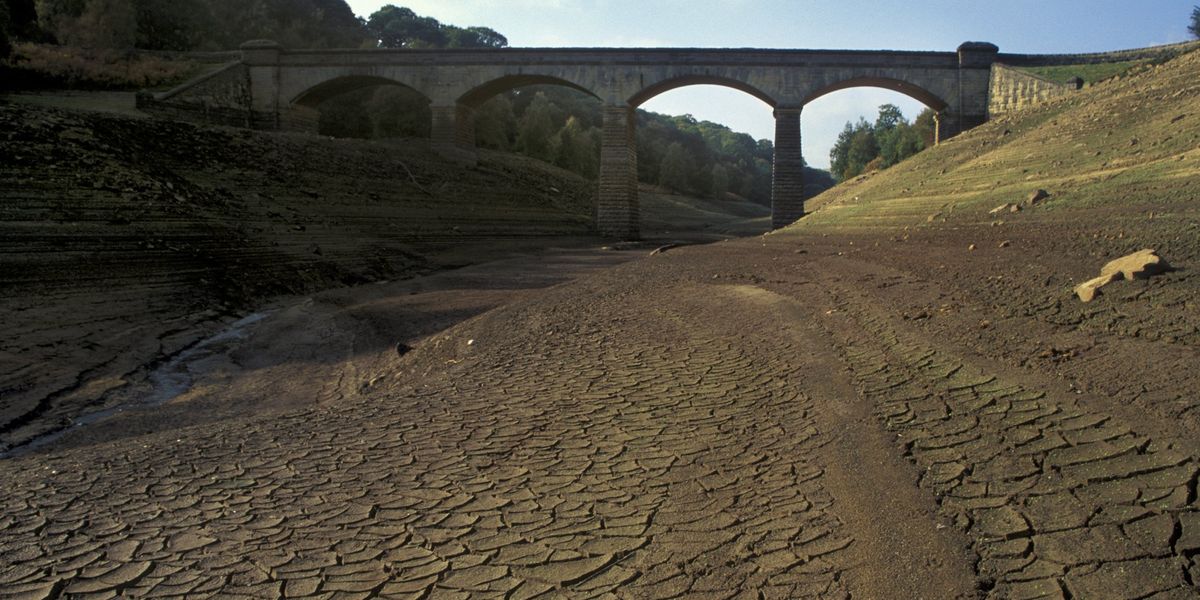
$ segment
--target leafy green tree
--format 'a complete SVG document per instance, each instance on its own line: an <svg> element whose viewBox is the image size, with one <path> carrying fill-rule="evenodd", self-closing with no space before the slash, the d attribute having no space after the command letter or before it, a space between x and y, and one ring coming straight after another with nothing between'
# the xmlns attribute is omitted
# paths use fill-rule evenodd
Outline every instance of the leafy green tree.
<svg viewBox="0 0 1200 600"><path fill-rule="evenodd" d="M206 33L217 29L208 6L201 0L137 0L136 5L137 39L136 43L138 48L154 50L186 51L195 49L205 45ZM223 48L235 48L236 45Z"/></svg>
<svg viewBox="0 0 1200 600"><path fill-rule="evenodd" d="M464 28L443 24L433 18L419 16L410 9L393 5L386 5L368 17L365 24L366 29L377 41L377 46L385 48L498 48L507 46L507 38L492 29L485 27L470 27Z"/></svg>
<svg viewBox="0 0 1200 600"><path fill-rule="evenodd" d="M532 101L520 119L518 130L518 149L528 156L549 162L554 159L554 151L552 137L555 133L555 129L551 114L551 106L544 92L537 92L534 96Z"/></svg>
<svg viewBox="0 0 1200 600"><path fill-rule="evenodd" d="M880 106L878 115L874 125L874 130L877 135L900 126L907 123L899 107L889 103Z"/></svg>
<svg viewBox="0 0 1200 600"><path fill-rule="evenodd" d="M662 158L659 170L658 184L677 191L687 191L689 184L689 167L686 152L683 145L678 142L673 142L668 147Z"/></svg>
<svg viewBox="0 0 1200 600"><path fill-rule="evenodd" d="M507 38L492 29L484 27L472 27L464 28L442 25L447 35L447 47L452 48L502 48L508 45Z"/></svg>
<svg viewBox="0 0 1200 600"><path fill-rule="evenodd" d="M873 128L864 120L860 120L851 139L848 155L848 169L852 176L862 173L870 162L879 156L879 146Z"/></svg>
<svg viewBox="0 0 1200 600"><path fill-rule="evenodd" d="M31 40L38 38L40 32L37 26L37 14L35 0L4 0L0 5L0 11L6 12L8 20L5 29L12 38Z"/></svg>
<svg viewBox="0 0 1200 600"><path fill-rule="evenodd" d="M888 168L934 144L936 133L935 113L927 108L920 114L915 122L910 124L896 105L886 104L880 106L879 115L873 124L862 119L856 124L847 123L830 153L832 175L841 182L872 169Z"/></svg>
<svg viewBox="0 0 1200 600"><path fill-rule="evenodd" d="M1200 39L1200 6L1194 6L1191 16L1191 22L1188 28L1189 32L1196 38Z"/></svg>
<svg viewBox="0 0 1200 600"><path fill-rule="evenodd" d="M9 32L12 28L12 21L9 9L7 4L0 4L0 60L5 59L12 54L12 48L9 36Z"/></svg>
<svg viewBox="0 0 1200 600"><path fill-rule="evenodd" d="M411 88L395 85L386 85L374 88L374 92L364 107L367 113L372 115L373 137L378 138L429 137L432 115L425 97Z"/></svg>
<svg viewBox="0 0 1200 600"><path fill-rule="evenodd" d="M318 106L319 116L318 130L321 135L343 138L375 138L372 116L366 108L369 101L379 88L367 88L345 93L327 100Z"/></svg>
<svg viewBox="0 0 1200 600"><path fill-rule="evenodd" d="M937 133L936 112L926 107L918 116L914 121L913 126L922 142L922 148L929 148L935 145L937 141Z"/></svg>
<svg viewBox="0 0 1200 600"><path fill-rule="evenodd" d="M393 5L386 5L368 17L365 28L378 40L379 47L388 48L438 48L447 46L448 39L439 22L433 18L419 16L410 9Z"/></svg>
<svg viewBox="0 0 1200 600"><path fill-rule="evenodd" d="M513 149L517 131L517 121L514 111L512 102L508 94L499 94L486 102L476 110L475 121L476 143L482 147L507 151Z"/></svg>
<svg viewBox="0 0 1200 600"><path fill-rule="evenodd" d="M710 191L713 198L719 200L724 200L729 191L730 183L730 178L728 170L720 164L716 164L711 170L711 181Z"/></svg>
<svg viewBox="0 0 1200 600"><path fill-rule="evenodd" d="M87 6L78 19L74 20L68 39L64 41L72 45L85 47L123 50L133 48L137 40L137 24L135 8L130 0L90 0Z"/></svg>
<svg viewBox="0 0 1200 600"><path fill-rule="evenodd" d="M851 143L855 133L855 128L853 124L847 122L831 149L830 153L831 169L832 173L839 181L847 179L847 174L849 170L849 151Z"/></svg>
<svg viewBox="0 0 1200 600"><path fill-rule="evenodd" d="M557 149L555 163L559 167L572 171L590 179L597 178L599 167L599 130L586 128L578 118L571 116L557 135L558 139L555 145Z"/></svg>

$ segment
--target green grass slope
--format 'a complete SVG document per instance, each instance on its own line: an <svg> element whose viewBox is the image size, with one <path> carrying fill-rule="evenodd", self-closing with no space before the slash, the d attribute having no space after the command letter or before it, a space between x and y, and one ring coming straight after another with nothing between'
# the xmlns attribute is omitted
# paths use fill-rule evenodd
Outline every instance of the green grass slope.
<svg viewBox="0 0 1200 600"><path fill-rule="evenodd" d="M1116 211L1123 224L1132 227L1150 218L1194 219L1200 176L1200 53L1193 52L1138 74L1099 84L1062 99L999 118L935 147L889 170L855 178L808 202L812 212L798 227L836 226L853 228L918 227L942 223L987 223L1003 219L1014 221L1056 221L1078 219L1083 212L1091 222L1104 222L1106 212ZM1019 203L1038 188L1047 190L1052 198L1032 210L997 216L988 211L1006 203Z"/></svg>

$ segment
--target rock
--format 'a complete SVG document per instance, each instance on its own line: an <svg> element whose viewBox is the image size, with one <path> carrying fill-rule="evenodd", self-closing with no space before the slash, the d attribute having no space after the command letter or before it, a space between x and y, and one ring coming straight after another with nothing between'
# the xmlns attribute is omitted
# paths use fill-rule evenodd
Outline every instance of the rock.
<svg viewBox="0 0 1200 600"><path fill-rule="evenodd" d="M679 246L679 244L675 243L670 243L659 247L652 251L649 255L653 256L665 253L670 250Z"/></svg>
<svg viewBox="0 0 1200 600"><path fill-rule="evenodd" d="M403 356L410 352L412 349L410 346L402 342L398 342L396 345L396 351L399 356Z"/></svg>
<svg viewBox="0 0 1200 600"><path fill-rule="evenodd" d="M1104 265L1100 276L1087 281L1075 287L1074 291L1082 302L1090 302L1097 296L1101 294L1100 288L1114 281L1124 280L1143 279L1171 270L1171 266L1152 249L1144 249L1138 252L1116 259Z"/></svg>
<svg viewBox="0 0 1200 600"><path fill-rule="evenodd" d="M976 244L970 244L968 247L968 251L972 251L976 250L977 247Z"/></svg>
<svg viewBox="0 0 1200 600"><path fill-rule="evenodd" d="M999 242L998 247L1001 248L1006 248L1010 246L1011 242L1007 240L1006 240Z"/></svg>
<svg viewBox="0 0 1200 600"><path fill-rule="evenodd" d="M1006 212L1014 212L1013 210L1015 207L1018 211L1019 209L1018 205L1007 203L990 210L988 214L992 215L1001 213Z"/></svg>
<svg viewBox="0 0 1200 600"><path fill-rule="evenodd" d="M1051 197L1050 195L1045 189L1039 189L1030 193L1024 204L1031 206L1035 205Z"/></svg>
<svg viewBox="0 0 1200 600"><path fill-rule="evenodd" d="M1171 270L1171 266L1152 249L1144 249L1135 253L1110 261L1101 270L1101 275L1120 274L1121 278L1129 280L1138 279L1147 279L1152 276L1166 272Z"/></svg>
<svg viewBox="0 0 1200 600"><path fill-rule="evenodd" d="M1097 296L1101 294L1100 288L1116 280L1112 275L1106 275L1091 279L1075 287L1074 291L1081 301L1086 303L1091 301Z"/></svg>

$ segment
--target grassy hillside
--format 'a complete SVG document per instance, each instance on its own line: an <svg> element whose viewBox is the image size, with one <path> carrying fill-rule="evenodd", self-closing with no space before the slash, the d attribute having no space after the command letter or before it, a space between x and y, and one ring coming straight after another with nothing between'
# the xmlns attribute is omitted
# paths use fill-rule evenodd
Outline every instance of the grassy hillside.
<svg viewBox="0 0 1200 600"><path fill-rule="evenodd" d="M821 210L805 219L799 227L830 226L865 228L888 227L923 227L935 223L1048 222L1073 219L1084 210L1096 224L1106 223L1105 209L1119 209L1121 225L1133 230L1165 218L1182 223L1195 214L1200 170L1200 53L1193 53L1129 77L1112 80L1046 104L999 118L915 157L892 169L853 179L812 200L808 207ZM1037 189L1046 189L1052 197L1032 210L994 215L988 211L1007 203L1019 203Z"/></svg>
<svg viewBox="0 0 1200 600"><path fill-rule="evenodd" d="M732 236L744 236L764 233L770 229L770 208L757 203L731 196L727 200L703 199L680 195L665 188L642 184L639 196L643 235L649 237L685 238L706 241Z"/></svg>

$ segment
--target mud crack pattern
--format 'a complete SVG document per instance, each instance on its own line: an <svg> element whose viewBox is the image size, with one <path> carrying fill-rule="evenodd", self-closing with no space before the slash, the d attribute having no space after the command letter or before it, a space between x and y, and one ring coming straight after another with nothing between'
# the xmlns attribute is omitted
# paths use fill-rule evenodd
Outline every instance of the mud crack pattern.
<svg viewBox="0 0 1200 600"><path fill-rule="evenodd" d="M979 368L950 352L911 340L850 290L832 292L848 324L832 327L845 342L844 356L862 393L875 404L877 417L902 440L908 457L923 470L920 484L936 493L942 508L972 540L992 598L1030 599L1035 598L1195 598L1199 581L1200 517L1196 500L1198 465L1190 455L1138 433L1135 425L1086 407L1085 398L1061 397Z"/></svg>
<svg viewBox="0 0 1200 600"><path fill-rule="evenodd" d="M523 336L517 345L485 349L432 386L386 393L333 410L313 410L281 418L106 445L103 455L77 451L43 460L12 460L2 477L6 489L0 510L0 589L15 598L222 597L398 598L670 597L845 598L837 554L851 544L821 484L822 467L805 459L822 442L810 416L813 403L778 373L771 356L678 324L678 315L640 320L614 295L587 319L553 304L537 318L514 314L499 318L529 318L530 330L571 328L571 334Z"/></svg>

